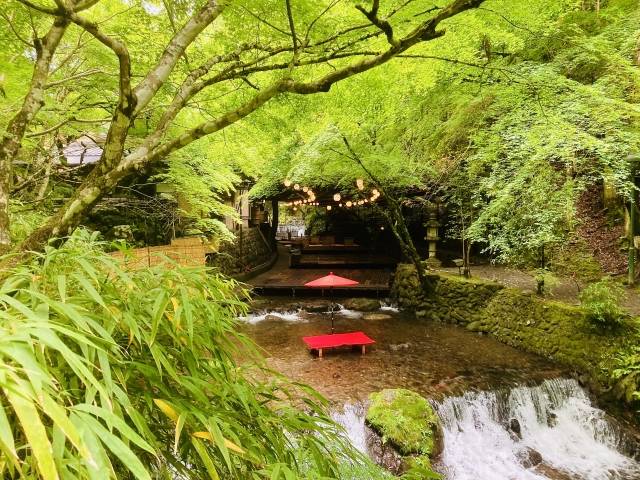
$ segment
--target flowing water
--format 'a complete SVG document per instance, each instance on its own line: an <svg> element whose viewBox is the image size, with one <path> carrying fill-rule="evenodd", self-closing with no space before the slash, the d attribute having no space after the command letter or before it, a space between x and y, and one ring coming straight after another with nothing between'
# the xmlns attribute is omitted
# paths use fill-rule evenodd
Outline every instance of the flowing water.
<svg viewBox="0 0 640 480"><path fill-rule="evenodd" d="M363 330L378 342L365 356L349 351L331 352L322 361L308 353L301 341L301 336L327 333L329 322L327 313L309 313L298 305L280 305L277 311L255 313L246 319L245 331L264 348L272 366L291 377L309 384L327 396L336 406L333 416L346 430L355 447L396 472L401 468L401 461L364 423L368 393L385 388L409 388L429 397L442 421L445 447L435 467L449 480L640 480L640 464L632 458L636 444L612 418L593 405L586 392L558 366L542 358L513 349L488 337L470 333L459 327L417 321L387 306L374 314L341 310L336 317L336 331Z"/></svg>
<svg viewBox="0 0 640 480"><path fill-rule="evenodd" d="M595 480L616 479L632 480L640 478L640 464L620 452L625 450L627 439L616 423L601 410L594 407L585 392L574 379L552 379L534 387L518 387L505 392L488 392L468 393L459 397L450 397L434 405L443 423L445 445L440 466L446 478L460 480L493 479L541 480L549 478Z"/></svg>

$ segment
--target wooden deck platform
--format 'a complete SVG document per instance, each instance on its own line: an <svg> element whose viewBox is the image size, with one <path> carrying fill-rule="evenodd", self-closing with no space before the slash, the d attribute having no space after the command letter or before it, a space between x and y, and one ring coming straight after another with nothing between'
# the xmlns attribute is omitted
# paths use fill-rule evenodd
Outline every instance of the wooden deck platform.
<svg viewBox="0 0 640 480"><path fill-rule="evenodd" d="M371 268L376 269L395 268L397 261L390 257L383 255L374 255L366 253L350 253L334 254L326 253L322 254L316 253L306 253L306 249L300 257L294 268L345 268L354 269Z"/></svg>
<svg viewBox="0 0 640 480"><path fill-rule="evenodd" d="M289 256L287 250L282 250L279 258L275 265L270 270L255 277L248 282L253 288L256 293L264 295L320 296L327 296L331 295L337 297L353 296L370 297L384 297L389 294L391 277L396 265L390 265L386 268L334 268L334 265L325 265L306 268L289 268ZM331 270L337 275L359 281L359 285L353 287L335 288L330 292L326 289L312 289L304 286L305 283L328 274Z"/></svg>

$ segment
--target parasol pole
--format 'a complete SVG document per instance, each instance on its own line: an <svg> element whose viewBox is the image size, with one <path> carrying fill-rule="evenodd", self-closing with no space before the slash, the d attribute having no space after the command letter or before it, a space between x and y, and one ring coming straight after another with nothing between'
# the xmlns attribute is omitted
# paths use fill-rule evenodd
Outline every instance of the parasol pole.
<svg viewBox="0 0 640 480"><path fill-rule="evenodd" d="M330 299L331 319L331 334L334 334L334 308L332 291L333 287L330 287Z"/></svg>

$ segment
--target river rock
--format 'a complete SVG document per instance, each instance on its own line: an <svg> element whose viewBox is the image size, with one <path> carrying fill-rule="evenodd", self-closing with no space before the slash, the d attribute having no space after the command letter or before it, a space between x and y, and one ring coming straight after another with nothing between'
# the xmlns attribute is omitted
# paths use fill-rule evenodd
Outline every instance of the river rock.
<svg viewBox="0 0 640 480"><path fill-rule="evenodd" d="M523 438L522 437L521 432L521 427L519 421L515 418L513 418L509 420L509 430L514 433L517 437L519 439Z"/></svg>
<svg viewBox="0 0 640 480"><path fill-rule="evenodd" d="M331 303L323 303L319 304L316 304L304 305L303 308L306 311L310 313L322 313L329 312L331 307Z"/></svg>
<svg viewBox="0 0 640 480"><path fill-rule="evenodd" d="M573 480L576 478L568 474L563 472L559 470L552 466L545 463L541 463L534 468L535 472L543 475L548 478L555 480Z"/></svg>
<svg viewBox="0 0 640 480"><path fill-rule="evenodd" d="M537 451L529 447L525 447L517 452L516 456L523 467L527 468L531 468L536 466L542 463L543 459L541 454Z"/></svg>
<svg viewBox="0 0 640 480"><path fill-rule="evenodd" d="M477 321L470 322L472 323L467 324L466 329L473 332L481 332L485 330L482 325L481 322Z"/></svg>
<svg viewBox="0 0 640 480"><path fill-rule="evenodd" d="M443 446L443 439L442 428L438 417L428 401L417 393L404 389L388 389L373 393L369 396L370 404L366 414L366 423L381 436L384 443L388 442L392 445L403 455L425 455L431 458L435 458L441 453Z"/></svg>
<svg viewBox="0 0 640 480"><path fill-rule="evenodd" d="M383 313L369 313L364 315L364 320L370 320L374 321L381 320L387 320L392 318L391 315Z"/></svg>
<svg viewBox="0 0 640 480"><path fill-rule="evenodd" d="M344 308L351 310L355 310L365 312L371 312L376 311L380 309L380 303L377 299L361 298L353 298L351 299L347 299L343 304Z"/></svg>

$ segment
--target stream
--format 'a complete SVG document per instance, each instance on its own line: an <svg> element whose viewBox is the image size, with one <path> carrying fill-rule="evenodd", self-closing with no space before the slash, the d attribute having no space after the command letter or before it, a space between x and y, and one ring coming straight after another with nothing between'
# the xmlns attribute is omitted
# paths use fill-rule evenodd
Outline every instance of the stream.
<svg viewBox="0 0 640 480"><path fill-rule="evenodd" d="M270 308L248 316L242 329L265 350L270 365L290 377L310 385L328 397L334 406L333 419L343 425L352 444L377 462L397 472L400 464L363 421L369 393L386 388L409 388L429 398L442 422L444 434L444 450L433 466L449 480L640 480L640 463L633 458L637 452L636 443L616 421L594 405L588 393L561 367L546 359L514 349L486 336L477 335L459 327L418 320L390 307L369 314L341 309L336 315L336 332L363 330L378 343L365 355L347 349L325 353L325 358L320 360L309 354L301 340L301 336L330 333L330 322L328 313L311 313L305 310L315 307L273 300Z"/></svg>

